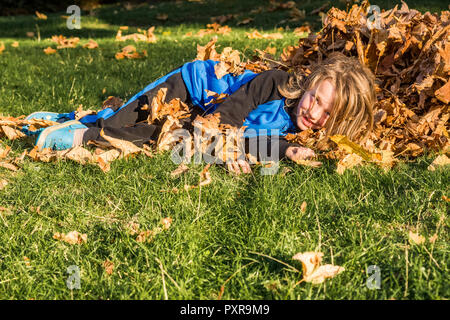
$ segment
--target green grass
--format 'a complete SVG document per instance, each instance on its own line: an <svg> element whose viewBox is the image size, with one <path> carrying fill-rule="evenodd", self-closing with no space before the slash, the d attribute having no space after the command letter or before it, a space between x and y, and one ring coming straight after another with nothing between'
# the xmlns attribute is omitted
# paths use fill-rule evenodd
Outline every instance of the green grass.
<svg viewBox="0 0 450 320"><path fill-rule="evenodd" d="M160 191L196 183L203 165L190 165L191 170L181 178L171 179L170 172L177 167L166 153L151 159L142 156L132 159L115 161L110 172L104 175L97 167L65 161L42 163L26 159L16 174L0 167L0 176L10 182L0 193L0 205L7 209L0 212L0 299L165 299L160 260L166 273L164 280L168 299L216 299L225 281L224 299L449 299L448 254L448 203L441 198L449 195L449 169L427 171L427 167L436 155L429 154L410 162L404 162L386 173L375 167L356 168L339 175L335 173L335 162L328 162L320 169L301 167L285 160L280 167L293 170L285 175L263 176L256 167L252 175L236 177L228 175L222 166L211 167L213 183L202 188L176 194ZM0 39L7 48L0 56L0 114L17 116L39 110L66 112L76 109L79 104L97 109L109 95L129 98L149 83L182 64L195 58L197 43L205 44L210 38L183 38L185 32L203 29L211 16L229 13L248 12L259 4L267 5L268 1L234 1L159 3L152 9L144 8L128 11L117 5L98 9L93 17L83 13L81 30L68 30L59 14L50 14L46 22L30 16L0 17ZM283 47L297 43L298 39L288 32L282 40L248 40L244 33L256 29L274 33L280 20L288 18L288 11L277 11L272 14L259 14L251 25L236 26L236 21L227 23L233 30L231 35L219 36L218 45L234 47L250 58L255 48L277 47L279 55ZM324 262L344 266L346 271L321 285L302 283L295 285L302 277L274 259L301 269L300 263L291 259L295 253L315 250L324 251ZM116 61L113 54L126 44L113 41L120 24L145 28L155 24L158 43L136 45L139 51L148 50L146 59ZM46 56L42 50L48 46L56 46L48 39L55 34L80 37L83 44L90 37L98 41L100 49L91 50L80 48L59 50L55 55ZM140 243L127 232L126 225L131 221L138 222L142 229L154 229L163 217L173 217L171 228L159 234L149 243ZM71 245L52 239L53 233L74 230L88 234L87 244ZM67 267L77 265L81 270L81 289L69 290L66 285ZM373 291L366 287L369 265L377 265L381 271L381 288ZM428 239L437 231L438 237L434 244L413 245L408 242L409 229L417 230ZM440 1L410 1L409 5L422 11L446 9ZM2 145L10 145L16 155L32 147L32 140L19 141L2 141ZM324 2L298 1L300 7L310 11ZM102 265L107 258L115 264L113 275L107 275ZM318 30L320 23L318 16L307 16L307 20ZM159 13L168 13L170 19L164 23L153 18ZM388 10L396 4L391 1L380 1L379 6ZM26 31L35 31L35 39L25 38ZM299 208L303 201L307 201L307 209L303 214ZM17 49L9 46L15 39L21 44Z"/></svg>

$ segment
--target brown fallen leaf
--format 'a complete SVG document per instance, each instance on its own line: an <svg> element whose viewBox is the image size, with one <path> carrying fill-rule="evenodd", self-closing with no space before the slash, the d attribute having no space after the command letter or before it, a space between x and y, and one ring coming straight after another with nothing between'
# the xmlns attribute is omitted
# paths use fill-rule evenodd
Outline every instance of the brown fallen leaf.
<svg viewBox="0 0 450 320"><path fill-rule="evenodd" d="M83 242L87 242L87 234L82 234L77 231L72 231L66 234L57 232L53 235L53 239L54 239L66 242L70 244L82 244Z"/></svg>
<svg viewBox="0 0 450 320"><path fill-rule="evenodd" d="M131 154L138 153L142 152L142 149L138 147L134 144L131 142L111 137L105 135L103 129L102 129L100 133L100 136L104 138L106 140L114 147L122 151L122 157L126 157Z"/></svg>
<svg viewBox="0 0 450 320"><path fill-rule="evenodd" d="M49 55L52 54L56 53L58 51L54 49L49 46L48 48L47 46L47 48L43 50L45 54Z"/></svg>
<svg viewBox="0 0 450 320"><path fill-rule="evenodd" d="M170 217L166 217L161 220L161 224L163 225L163 229L166 230L168 230L170 227L173 221L174 220Z"/></svg>
<svg viewBox="0 0 450 320"><path fill-rule="evenodd" d="M295 162L300 165L307 166L315 168L321 167L322 163L323 162L318 161L308 160L296 160Z"/></svg>
<svg viewBox="0 0 450 320"><path fill-rule="evenodd" d="M357 154L353 153L347 155L337 163L337 167L336 171L337 173L342 175L346 169L349 169L362 164L363 162L363 158Z"/></svg>
<svg viewBox="0 0 450 320"><path fill-rule="evenodd" d="M0 190L4 189L8 183L9 182L5 179L0 179Z"/></svg>
<svg viewBox="0 0 450 320"><path fill-rule="evenodd" d="M439 235L435 234L428 239L431 244L434 244L438 237L438 236Z"/></svg>
<svg viewBox="0 0 450 320"><path fill-rule="evenodd" d="M11 151L11 147L10 146L6 146L6 148L4 148L4 149L0 147L0 159L6 158L10 151Z"/></svg>
<svg viewBox="0 0 450 320"><path fill-rule="evenodd" d="M93 159L91 152L81 146L77 146L73 148L68 152L64 154L65 158L72 160L79 163L83 165L92 161Z"/></svg>
<svg viewBox="0 0 450 320"><path fill-rule="evenodd" d="M450 164L450 159L446 156L448 155L442 154L444 155L440 155L434 159L434 161L428 166L428 170L433 171L435 171L437 167L442 167Z"/></svg>
<svg viewBox="0 0 450 320"><path fill-rule="evenodd" d="M23 138L27 136L21 131L21 130L7 126L1 126L1 128L3 132L7 137L9 140L13 140Z"/></svg>
<svg viewBox="0 0 450 320"><path fill-rule="evenodd" d="M35 11L35 13L38 19L43 20L47 20L47 16L45 14L41 13L40 13L37 11Z"/></svg>
<svg viewBox="0 0 450 320"><path fill-rule="evenodd" d="M171 176L172 178L176 178L177 177L183 173L188 171L189 169L190 168L185 165L187 164L181 163L176 169L171 172Z"/></svg>
<svg viewBox="0 0 450 320"><path fill-rule="evenodd" d="M303 213L306 212L307 205L306 201L303 201L300 207L300 211Z"/></svg>
<svg viewBox="0 0 450 320"><path fill-rule="evenodd" d="M2 162L4 161L0 162L0 167L2 167L12 171L14 171L14 172L19 170L19 168L13 164L8 162Z"/></svg>
<svg viewBox="0 0 450 320"><path fill-rule="evenodd" d="M83 47L83 48L94 49L99 47L97 42L91 39L89 39L88 43L84 44Z"/></svg>
<svg viewBox="0 0 450 320"><path fill-rule="evenodd" d="M420 234L409 231L409 241L413 244L415 244L420 245L424 243L426 239L422 236Z"/></svg>
<svg viewBox="0 0 450 320"><path fill-rule="evenodd" d="M319 284L323 282L328 278L332 278L341 272L345 271L345 268L329 264L325 265L320 265L322 260L323 252L305 252L303 253L298 253L292 257L294 260L298 260L302 263L303 277L303 281L310 282L314 284Z"/></svg>
<svg viewBox="0 0 450 320"><path fill-rule="evenodd" d="M114 263L108 259L104 261L103 266L105 270L105 271L108 275L112 275L114 268Z"/></svg>

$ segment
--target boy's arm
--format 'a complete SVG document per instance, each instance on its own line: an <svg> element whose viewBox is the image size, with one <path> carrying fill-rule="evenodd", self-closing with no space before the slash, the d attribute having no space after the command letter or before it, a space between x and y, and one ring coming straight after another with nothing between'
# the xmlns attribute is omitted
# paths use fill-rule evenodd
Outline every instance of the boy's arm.
<svg viewBox="0 0 450 320"><path fill-rule="evenodd" d="M220 123L229 124L238 128L242 126L249 113L255 109L260 105L270 101L282 99L283 97L279 92L277 87L282 84L288 81L289 75L287 72L280 70L268 70L258 75L253 79L241 87L222 102L213 113L220 113Z"/></svg>
<svg viewBox="0 0 450 320"><path fill-rule="evenodd" d="M289 143L287 140L280 136L258 136L254 137L245 139L245 147L246 153L250 153L252 155L257 158L258 161L277 161L282 159L286 157L286 152L289 147L297 147L302 148L300 144L294 143Z"/></svg>

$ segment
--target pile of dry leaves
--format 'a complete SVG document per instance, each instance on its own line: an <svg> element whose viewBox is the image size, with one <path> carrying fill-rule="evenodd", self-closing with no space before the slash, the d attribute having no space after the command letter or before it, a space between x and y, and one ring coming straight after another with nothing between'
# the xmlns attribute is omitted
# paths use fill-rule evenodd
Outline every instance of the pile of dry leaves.
<svg viewBox="0 0 450 320"><path fill-rule="evenodd" d="M363 2L361 6L355 5L347 12L334 8L328 11L322 30L316 34L311 34L306 38L300 39L298 45L285 48L278 68L297 71L307 76L315 64L320 64L331 52L338 51L350 56L357 56L361 62L369 67L376 76L377 103L375 107L375 130L364 146L371 151L380 150L392 151L395 156L409 156L413 157L423 154L425 149L449 151L448 121L449 117L450 87L449 77L450 71L450 11L444 11L439 14L423 13L409 8L404 1L401 6L383 12L375 18L367 14L369 2ZM313 137L313 132L303 132L296 137L300 143Z"/></svg>

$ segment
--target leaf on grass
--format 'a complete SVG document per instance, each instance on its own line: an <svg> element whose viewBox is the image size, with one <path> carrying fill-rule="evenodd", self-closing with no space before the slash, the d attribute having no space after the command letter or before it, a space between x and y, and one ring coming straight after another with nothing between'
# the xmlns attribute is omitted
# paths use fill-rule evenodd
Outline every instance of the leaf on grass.
<svg viewBox="0 0 450 320"><path fill-rule="evenodd" d="M47 15L44 14L37 11L35 11L35 13L38 19L43 20L47 20Z"/></svg>
<svg viewBox="0 0 450 320"><path fill-rule="evenodd" d="M77 45L80 39L79 37L72 37L66 38L65 36L61 35L58 36L54 35L51 38L52 41L56 43L57 43L57 49L68 48L75 48Z"/></svg>
<svg viewBox="0 0 450 320"><path fill-rule="evenodd" d="M336 172L339 174L343 174L346 169L349 169L362 164L363 162L363 158L357 154L353 153L347 155L337 163L337 167Z"/></svg>
<svg viewBox="0 0 450 320"><path fill-rule="evenodd" d="M183 173L188 171L189 170L189 166L188 168L185 163L181 163L176 169L171 172L171 176L172 178L176 178L177 177Z"/></svg>
<svg viewBox="0 0 450 320"><path fill-rule="evenodd" d="M4 148L4 149L0 147L0 159L6 158L10 151L11 151L11 147L10 146L6 146L6 148Z"/></svg>
<svg viewBox="0 0 450 320"><path fill-rule="evenodd" d="M307 202L305 201L303 201L300 207L300 211L303 213L306 212L307 206Z"/></svg>
<svg viewBox="0 0 450 320"><path fill-rule="evenodd" d="M446 156L448 155L442 154L444 155L440 155L428 166L428 170L433 171L435 171L437 167L442 167L450 164L450 159Z"/></svg>
<svg viewBox="0 0 450 320"><path fill-rule="evenodd" d="M2 162L4 161L0 162L0 167L2 167L15 172L19 170L19 168L13 164L8 162Z"/></svg>
<svg viewBox="0 0 450 320"><path fill-rule="evenodd" d="M104 261L103 266L105 270L105 271L108 275L112 275L114 268L114 263L108 259Z"/></svg>
<svg viewBox="0 0 450 320"><path fill-rule="evenodd" d="M13 140L21 138L26 137L26 136L21 130L7 126L1 126L1 128L3 132L7 137L9 140Z"/></svg>
<svg viewBox="0 0 450 320"><path fill-rule="evenodd" d="M54 49L49 46L48 48L47 46L47 48L43 50L45 54L49 55L52 54L56 53L58 51Z"/></svg>
<svg viewBox="0 0 450 320"><path fill-rule="evenodd" d="M438 237L438 236L439 235L435 234L428 239L431 244L434 244Z"/></svg>
<svg viewBox="0 0 450 320"><path fill-rule="evenodd" d="M298 253L292 257L295 260L299 260L302 264L303 276L303 280L315 284L319 284L323 282L328 278L332 278L341 272L345 271L345 268L329 264L325 265L320 265L322 260L323 252L305 252L303 253Z"/></svg>
<svg viewBox="0 0 450 320"><path fill-rule="evenodd" d="M121 51L116 53L115 56L116 59L119 60L126 58L129 59L135 59L142 58L147 56L147 51L145 50L143 50L141 54L136 51L136 47L132 45L128 45L128 46L123 47Z"/></svg>
<svg viewBox="0 0 450 320"><path fill-rule="evenodd" d="M381 158L378 154L373 154L367 151L361 146L354 142L353 142L343 135L334 135L329 138L339 146L337 147L344 149L347 153L352 154L356 154L363 158L364 160L369 161Z"/></svg>
<svg viewBox="0 0 450 320"><path fill-rule="evenodd" d="M79 163L83 165L92 161L93 159L91 152L81 146L77 146L71 149L70 150L70 151L65 154L65 158L72 160Z"/></svg>
<svg viewBox="0 0 450 320"><path fill-rule="evenodd" d="M15 41L10 45L15 48L19 47L19 42L17 41Z"/></svg>
<svg viewBox="0 0 450 320"><path fill-rule="evenodd" d="M174 220L170 217L166 217L161 220L161 224L162 224L164 230L168 230L170 227L173 221Z"/></svg>
<svg viewBox="0 0 450 320"><path fill-rule="evenodd" d="M5 50L5 46L3 42L1 40L0 42L0 54L3 54L1 53Z"/></svg>
<svg viewBox="0 0 450 320"><path fill-rule="evenodd" d="M426 240L425 237L421 236L420 234L409 231L409 239L411 243L419 245L423 244L425 241Z"/></svg>
<svg viewBox="0 0 450 320"><path fill-rule="evenodd" d="M72 231L66 234L57 232L53 235L53 239L54 239L66 242L70 244L82 244L83 242L87 242L87 234L82 234L77 231Z"/></svg>
<svg viewBox="0 0 450 320"><path fill-rule="evenodd" d="M295 160L296 163L300 165L307 166L315 168L321 167L322 163L323 162L318 161L308 160Z"/></svg>
<svg viewBox="0 0 450 320"><path fill-rule="evenodd" d="M0 190L4 189L8 183L9 182L5 179L0 179Z"/></svg>
<svg viewBox="0 0 450 320"><path fill-rule="evenodd" d="M88 43L84 44L83 47L83 48L94 49L99 47L97 42L91 39L89 39Z"/></svg>

